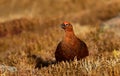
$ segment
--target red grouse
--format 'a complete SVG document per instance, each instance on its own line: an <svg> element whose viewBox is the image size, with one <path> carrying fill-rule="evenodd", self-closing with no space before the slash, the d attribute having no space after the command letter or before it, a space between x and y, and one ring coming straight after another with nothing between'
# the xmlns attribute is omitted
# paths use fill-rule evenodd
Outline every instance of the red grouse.
<svg viewBox="0 0 120 76"><path fill-rule="evenodd" d="M60 62L61 61L66 61L73 60L75 56L78 60L83 58L89 55L88 49L86 45L83 41L76 37L76 35L74 33L72 25L68 22L63 22L65 23L61 24L61 26L64 30L65 31L65 35L62 40L58 45L56 49L55 54L56 61Z"/></svg>

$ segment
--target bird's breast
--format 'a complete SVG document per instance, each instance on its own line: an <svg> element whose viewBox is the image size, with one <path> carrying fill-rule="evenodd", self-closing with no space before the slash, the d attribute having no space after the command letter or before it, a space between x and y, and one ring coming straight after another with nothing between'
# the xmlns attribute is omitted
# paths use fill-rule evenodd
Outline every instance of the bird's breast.
<svg viewBox="0 0 120 76"><path fill-rule="evenodd" d="M62 44L62 49L64 52L68 52L69 53L70 52L71 53L78 50L76 49L79 47L79 43L78 43L74 41L68 40L70 41L64 41Z"/></svg>
<svg viewBox="0 0 120 76"><path fill-rule="evenodd" d="M62 44L62 48L61 53L62 51L62 56L66 59L73 59L76 55L77 57L78 50L76 49L76 45L75 44L70 42L69 44L67 43Z"/></svg>
<svg viewBox="0 0 120 76"><path fill-rule="evenodd" d="M79 45L78 40L77 42L77 38L71 37L72 38L67 37L63 39L62 44L67 46L70 47L76 46Z"/></svg>

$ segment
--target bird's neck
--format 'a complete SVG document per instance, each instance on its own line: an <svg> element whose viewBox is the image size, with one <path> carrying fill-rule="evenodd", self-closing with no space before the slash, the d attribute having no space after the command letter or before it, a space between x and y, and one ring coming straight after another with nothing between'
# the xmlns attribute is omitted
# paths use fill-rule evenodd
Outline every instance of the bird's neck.
<svg viewBox="0 0 120 76"><path fill-rule="evenodd" d="M74 37L75 35L73 31L65 31L65 37L70 38Z"/></svg>
<svg viewBox="0 0 120 76"><path fill-rule="evenodd" d="M76 37L73 31L65 31L65 35L63 40L66 42L74 42L76 39Z"/></svg>

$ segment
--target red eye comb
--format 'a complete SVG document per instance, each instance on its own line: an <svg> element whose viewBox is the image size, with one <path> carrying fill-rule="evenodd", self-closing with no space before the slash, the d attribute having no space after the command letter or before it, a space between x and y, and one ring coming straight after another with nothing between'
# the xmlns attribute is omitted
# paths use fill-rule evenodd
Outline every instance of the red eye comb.
<svg viewBox="0 0 120 76"><path fill-rule="evenodd" d="M69 22L65 22L67 21L63 22L65 24L69 24Z"/></svg>

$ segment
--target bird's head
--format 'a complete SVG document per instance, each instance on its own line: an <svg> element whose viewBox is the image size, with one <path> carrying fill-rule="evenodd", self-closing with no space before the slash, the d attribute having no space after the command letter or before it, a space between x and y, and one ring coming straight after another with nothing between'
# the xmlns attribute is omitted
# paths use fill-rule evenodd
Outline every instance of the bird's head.
<svg viewBox="0 0 120 76"><path fill-rule="evenodd" d="M73 31L73 29L72 25L68 22L63 22L61 25L62 28L66 31Z"/></svg>

